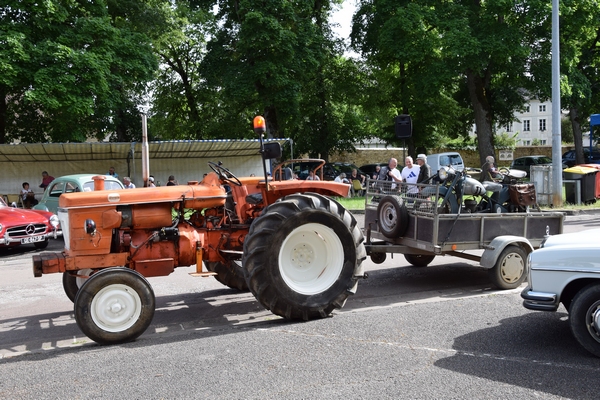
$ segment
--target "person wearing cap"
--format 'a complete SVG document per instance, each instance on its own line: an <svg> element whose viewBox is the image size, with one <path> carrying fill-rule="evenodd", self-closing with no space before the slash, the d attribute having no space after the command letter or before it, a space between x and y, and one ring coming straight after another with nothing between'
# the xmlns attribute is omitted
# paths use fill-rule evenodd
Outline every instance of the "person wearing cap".
<svg viewBox="0 0 600 400"><path fill-rule="evenodd" d="M148 184L147 187L156 187L155 182L155 178L151 175L150 175L148 180Z"/></svg>
<svg viewBox="0 0 600 400"><path fill-rule="evenodd" d="M427 163L427 156L424 154L418 154L416 161L420 168L419 174L418 176L417 183L422 183L427 181L431 176L431 169L429 165Z"/></svg>
<svg viewBox="0 0 600 400"><path fill-rule="evenodd" d="M493 181L497 174L497 169L495 165L495 161L494 157L490 155L486 157L486 162L482 166L482 171L480 176L480 180L481 182L488 181Z"/></svg>

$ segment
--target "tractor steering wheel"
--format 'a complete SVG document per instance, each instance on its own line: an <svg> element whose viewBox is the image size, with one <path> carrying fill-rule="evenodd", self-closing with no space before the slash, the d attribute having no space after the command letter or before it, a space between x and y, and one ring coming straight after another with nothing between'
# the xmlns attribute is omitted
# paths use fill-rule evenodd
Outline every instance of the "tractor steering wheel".
<svg viewBox="0 0 600 400"><path fill-rule="evenodd" d="M227 169L213 162L208 162L209 167L216 173L222 181L231 183L238 186L242 186L241 181L232 173Z"/></svg>
<svg viewBox="0 0 600 400"><path fill-rule="evenodd" d="M499 168L498 172L505 176L509 174L510 172L510 170L509 169L505 167L500 167L502 168Z"/></svg>

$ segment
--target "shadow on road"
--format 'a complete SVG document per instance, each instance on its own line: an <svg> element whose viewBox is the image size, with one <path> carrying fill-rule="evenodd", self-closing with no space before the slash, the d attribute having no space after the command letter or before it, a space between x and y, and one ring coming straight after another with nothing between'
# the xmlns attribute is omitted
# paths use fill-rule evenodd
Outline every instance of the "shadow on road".
<svg viewBox="0 0 600 400"><path fill-rule="evenodd" d="M133 345L144 345L156 340L179 341L191 336L231 333L238 329L253 329L273 324L292 324L297 322L284 320L266 310L258 303L250 292L242 292L224 287L218 289L156 297L156 311L151 326ZM426 268L407 267L389 268L369 271L369 279L361 281L356 295L349 297L343 312L437 298L450 298L479 295L490 290L486 270L461 263L450 266L434 266ZM0 357L8 357L42 349L66 348L83 344L97 346L81 333L75 321L73 311L38 314L26 317L0 320ZM53 357L55 352L48 352L46 357ZM66 301L61 307L70 306Z"/></svg>
<svg viewBox="0 0 600 400"><path fill-rule="evenodd" d="M438 367L468 375L516 386L528 388L541 392L567 398L597 398L597 391L592 382L597 382L600 359L592 356L579 346L570 331L566 313L558 312L554 313L532 312L518 317L501 320L499 325L489 328L480 330L458 337L454 341L453 348L457 352L452 356L438 360L434 364ZM556 380L558 370L562 379Z"/></svg>

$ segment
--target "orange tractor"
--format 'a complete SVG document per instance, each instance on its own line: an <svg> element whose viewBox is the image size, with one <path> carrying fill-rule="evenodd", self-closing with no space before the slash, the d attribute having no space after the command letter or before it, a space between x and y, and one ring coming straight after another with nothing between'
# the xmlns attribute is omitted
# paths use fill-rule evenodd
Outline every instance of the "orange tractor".
<svg viewBox="0 0 600 400"><path fill-rule="evenodd" d="M358 279L364 276L361 264L366 257L363 235L353 215L329 196L347 196L350 185L331 182L288 179L290 170L283 164L275 168L271 179L264 168L264 177L237 177L222 165L208 162L212 171L200 182L190 182L186 185L136 189L108 190L65 194L60 197L58 213L66 245L62 252L45 252L33 257L34 277L52 273L63 273L63 286L68 297L73 301L76 321L83 333L101 345L132 341L143 333L151 323L155 309L155 295L146 277L167 276L177 267L196 265L196 275L212 275L223 284L239 290L250 290L264 307L283 318L307 320L329 316L334 309L341 308L349 295L355 292ZM262 160L281 157L280 143L263 143L264 119L257 117L254 128L259 134ZM97 189L101 189L103 181L99 176Z"/></svg>

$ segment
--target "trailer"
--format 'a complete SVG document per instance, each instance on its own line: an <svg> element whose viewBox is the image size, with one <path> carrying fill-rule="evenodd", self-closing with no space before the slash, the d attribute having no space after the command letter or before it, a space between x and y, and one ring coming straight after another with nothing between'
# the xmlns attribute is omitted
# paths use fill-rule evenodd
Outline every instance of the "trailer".
<svg viewBox="0 0 600 400"><path fill-rule="evenodd" d="M440 185L418 185L369 180L367 184L364 226L366 237L366 251L374 263L384 263L387 254L401 253L412 266L425 267L437 256L452 256L478 262L482 268L488 269L491 282L500 289L512 289L521 285L527 275L526 262L528 255L542 244L547 236L563 233L564 213L558 212L490 213L475 213L470 206L476 199L467 199L457 214L449 214L447 208L441 206Z"/></svg>

